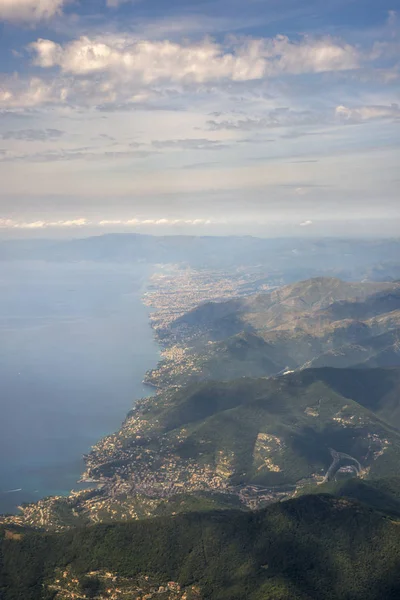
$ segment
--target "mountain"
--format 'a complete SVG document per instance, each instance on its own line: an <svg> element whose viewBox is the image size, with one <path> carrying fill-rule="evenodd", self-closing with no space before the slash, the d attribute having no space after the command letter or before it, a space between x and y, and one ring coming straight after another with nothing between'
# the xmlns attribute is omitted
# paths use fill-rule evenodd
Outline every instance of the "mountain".
<svg viewBox="0 0 400 600"><path fill-rule="evenodd" d="M353 320L361 320L367 313L369 318L400 309L400 283L350 283L333 278L320 277L285 286L267 294L260 294L218 303L207 303L199 306L176 320L171 324L169 333L177 336L181 335L187 339L206 336L210 339L221 339L244 330L256 332L260 334L279 329L292 330L301 329L312 332L317 328L322 328L334 321Z"/></svg>
<svg viewBox="0 0 400 600"><path fill-rule="evenodd" d="M351 283L332 278L313 278L308 280L285 286L267 294L257 294L221 302L209 302L199 306L176 319L162 329L157 329L157 335L163 345L177 350L168 355L146 377L146 381L158 387L183 385L194 381L231 379L240 376L268 376L295 369L325 366L343 367L356 366L400 366L398 335L400 328L400 284L391 282L381 283Z"/></svg>
<svg viewBox="0 0 400 600"><path fill-rule="evenodd" d="M367 290L369 288L363 290L364 294L364 298L357 297L357 299L352 301L347 300L331 303L329 307L324 311L324 315L331 320L337 321L347 319L360 320L364 321L394 311L398 311L400 306L400 286L393 286L389 285L386 289L381 290L376 293L369 294Z"/></svg>
<svg viewBox="0 0 400 600"><path fill-rule="evenodd" d="M369 507L344 497L338 498L327 495L308 495L296 499L274 504L259 512L222 511L205 513L193 513L172 517L76 529L60 534L47 534L14 528L0 530L0 594L3 600L44 600L67 598L121 599L228 600L333 600L341 598L356 600L396 599L400 594L400 544L397 524Z"/></svg>
<svg viewBox="0 0 400 600"><path fill-rule="evenodd" d="M400 363L400 328L375 336L369 337L364 340L360 340L358 344L348 343L333 350L323 353L305 365L308 368L313 367L322 367L326 366L340 368L351 366L356 366L362 368L369 368L398 366Z"/></svg>

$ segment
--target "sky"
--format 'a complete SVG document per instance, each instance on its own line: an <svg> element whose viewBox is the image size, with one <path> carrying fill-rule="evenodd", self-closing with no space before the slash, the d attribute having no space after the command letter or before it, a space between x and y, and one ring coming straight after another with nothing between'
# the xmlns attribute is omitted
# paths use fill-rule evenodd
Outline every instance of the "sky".
<svg viewBox="0 0 400 600"><path fill-rule="evenodd" d="M400 230L400 0L393 0L203 0L0 0L0 236L72 236L115 231L158 233L289 235L397 235Z"/></svg>

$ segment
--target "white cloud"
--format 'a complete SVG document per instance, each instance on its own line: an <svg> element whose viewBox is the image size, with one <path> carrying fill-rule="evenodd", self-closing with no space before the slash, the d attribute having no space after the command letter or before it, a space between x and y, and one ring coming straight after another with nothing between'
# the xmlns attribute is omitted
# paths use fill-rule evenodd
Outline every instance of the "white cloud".
<svg viewBox="0 0 400 600"><path fill-rule="evenodd" d="M359 122L377 119L400 119L400 106L394 103L390 105L376 105L362 106L354 108L350 108L342 105L336 107L336 116L343 120L353 122Z"/></svg>
<svg viewBox="0 0 400 600"><path fill-rule="evenodd" d="M68 220L48 221L41 220L33 221L18 221L11 219L0 219L0 229L33 229L56 228L81 227L89 224L88 220L84 218L79 218L77 219Z"/></svg>
<svg viewBox="0 0 400 600"><path fill-rule="evenodd" d="M62 8L65 3L65 0L0 0L0 20L16 22L21 21L29 23L49 19L61 13Z"/></svg>
<svg viewBox="0 0 400 600"><path fill-rule="evenodd" d="M273 39L265 42L265 52L268 58L272 60L272 65L277 72L293 73L297 74L311 72L317 73L320 72L345 70L356 68L359 64L360 57L358 52L355 47L329 37L316 40L306 36L298 43L291 42L287 36L279 35Z"/></svg>
<svg viewBox="0 0 400 600"><path fill-rule="evenodd" d="M117 107L121 105L146 105L184 93L203 88L207 85L222 86L230 82L262 81L286 74L314 73L357 68L359 61L358 51L354 47L330 38L315 40L305 37L297 43L284 36L261 39L248 38L231 40L226 44L219 44L209 39L194 43L178 43L166 40L160 41L138 40L129 34L98 37L82 37L63 45L48 39L39 39L28 46L33 54L33 63L44 70L53 69L59 72L24 79L14 75L0 84L0 107L13 108L28 108L51 103L81 106L96 106Z"/></svg>
<svg viewBox="0 0 400 600"><path fill-rule="evenodd" d="M152 42L147 40L122 42L119 38L103 41L83 37L63 47L49 40L40 39L30 45L36 54L35 64L44 68L59 66L63 72L81 75L99 72L110 72L123 77L132 77L144 84L150 84L161 81L193 81L199 83L224 78L240 81L263 78L265 63L252 48L253 42L243 48L239 48L237 53L224 52L221 46L208 40L195 44L184 45L168 41Z"/></svg>
<svg viewBox="0 0 400 600"><path fill-rule="evenodd" d="M285 36L280 35L271 39L239 39L230 46L223 46L208 39L192 44L180 44L166 40L162 41L137 40L119 37L108 37L104 39L82 37L63 46L50 40L40 39L30 45L35 54L35 64L44 68L58 66L65 73L80 75L102 72L117 73L121 76L134 78L146 84L164 81L205 83L220 79L228 79L234 81L244 81L255 80L283 73L299 73L332 71L357 68L359 59L357 50L350 45L335 41L331 38L316 40L305 38L300 42L292 42Z"/></svg>
<svg viewBox="0 0 400 600"><path fill-rule="evenodd" d="M309 220L307 220L300 223L301 228L302 227L306 227L309 226L313 224L313 221Z"/></svg>
<svg viewBox="0 0 400 600"><path fill-rule="evenodd" d="M61 103L65 100L67 92L65 87L60 82L54 81L47 82L42 79L37 77L33 77L24 80L17 77L19 76L14 76L0 81L0 107L11 108L30 108L46 104L52 102L57 102Z"/></svg>
<svg viewBox="0 0 400 600"><path fill-rule="evenodd" d="M119 219L93 220L89 220L85 218L79 218L68 220L49 221L45 220L27 221L21 221L5 218L0 218L0 229L36 229L59 228L79 228L87 226L97 227L124 226L145 226L152 225L159 226L192 225L208 225L215 222L209 219L169 219L165 218L155 219L140 219L134 218L125 220Z"/></svg>
<svg viewBox="0 0 400 600"><path fill-rule="evenodd" d="M259 131L265 128L274 128L300 126L320 124L324 122L328 122L331 116L328 112L306 110L293 110L286 107L272 109L265 115L261 117L246 117L238 118L236 117L217 121L216 119L207 121L207 128L213 131L227 130L238 131Z"/></svg>

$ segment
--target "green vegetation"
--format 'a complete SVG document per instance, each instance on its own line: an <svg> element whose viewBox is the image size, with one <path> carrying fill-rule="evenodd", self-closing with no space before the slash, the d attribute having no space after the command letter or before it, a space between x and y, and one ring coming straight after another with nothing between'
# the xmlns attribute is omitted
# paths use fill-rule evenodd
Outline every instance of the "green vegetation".
<svg viewBox="0 0 400 600"><path fill-rule="evenodd" d="M315 493L315 494L328 493L340 497L346 497L363 503L374 509L392 517L394 520L400 517L400 477L390 477L392 478L374 479L365 481L356 478L352 478L340 481L333 481L317 486L308 486L302 491L306 494Z"/></svg>
<svg viewBox="0 0 400 600"><path fill-rule="evenodd" d="M256 378L273 375L282 370L282 365L295 368L295 363L285 353L279 353L278 347L265 341L262 337L250 332L242 332L222 341L207 344L202 350L194 349L187 350L178 363L174 360L164 360L160 362L157 368L147 373L145 381L160 388L172 385L184 386L190 383L212 380L231 380L244 376Z"/></svg>
<svg viewBox="0 0 400 600"><path fill-rule="evenodd" d="M400 595L400 544L397 525L371 509L344 498L334 498L328 495L315 495L272 505L263 511L252 513L225 511L206 513L193 513L181 516L120 524L95 526L52 535L24 531L21 539L11 539L3 534L0 544L0 593L3 600L43 600L55 596L47 586L54 581L56 570L69 569L79 581L84 597L97 597L102 584L88 577L88 573L104 569L125 578L134 578L146 573L160 582L175 581L184 586L198 584L202 600L307 600L311 598L326 599L372 600L396 598Z"/></svg>
<svg viewBox="0 0 400 600"><path fill-rule="evenodd" d="M176 462L192 461L196 464L210 465L216 473L223 456L226 464L226 479L230 485L254 484L272 486L297 483L301 479L324 475L331 462L330 448L352 456L360 462L365 473L394 475L399 474L400 442L399 425L400 369L357 370L315 369L293 373L279 378L247 379L225 382L210 382L183 388L172 394L160 395L142 411L135 412L122 429L120 438L133 455L140 449L147 462L143 449L153 450L159 457L176 456ZM91 455L92 475L106 474L112 466L116 473L138 472L144 461L136 459L120 467L110 461L109 446L100 447ZM147 426L146 436L136 443L137 428L131 428L136 419L145 417ZM107 448L107 462L103 454Z"/></svg>

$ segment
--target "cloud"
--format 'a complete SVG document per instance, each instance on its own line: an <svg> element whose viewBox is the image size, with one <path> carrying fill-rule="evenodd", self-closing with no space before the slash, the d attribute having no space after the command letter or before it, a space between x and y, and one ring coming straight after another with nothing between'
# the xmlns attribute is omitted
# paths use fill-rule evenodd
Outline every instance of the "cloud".
<svg viewBox="0 0 400 600"><path fill-rule="evenodd" d="M199 83L225 78L240 81L263 78L264 72L264 62L252 48L252 42L234 52L225 52L221 46L209 40L194 44L181 44L168 41L140 41L113 39L105 41L83 37L64 46L45 39L39 39L30 46L36 55L35 64L44 68L58 66L62 72L78 75L102 72L118 73L125 77L130 76L145 84L150 84L161 81L193 81Z"/></svg>
<svg viewBox="0 0 400 600"><path fill-rule="evenodd" d="M118 225L125 226L162 225L168 226L181 225L208 225L214 223L214 221L207 219L170 219L166 218L154 219L142 219L132 218L134 219L122 220L102 220L94 224L102 226Z"/></svg>
<svg viewBox="0 0 400 600"><path fill-rule="evenodd" d="M79 160L92 161L96 162L100 160L135 159L144 159L151 155L157 154L156 151L122 150L110 151L102 151L92 147L82 147L80 148L48 150L44 152L24 153L13 151L8 151L0 152L0 163L5 162L19 162L42 163L59 162Z"/></svg>
<svg viewBox="0 0 400 600"><path fill-rule="evenodd" d="M4 219L0 219L0 229L33 229L56 228L81 227L85 226L89 223L86 218L81 218L70 220L46 221L42 220L32 221L17 221L13 219L6 219L2 218Z"/></svg>
<svg viewBox="0 0 400 600"><path fill-rule="evenodd" d="M136 2L141 0L106 0L106 3L107 7L112 8L117 8L123 4L131 3Z"/></svg>
<svg viewBox="0 0 400 600"><path fill-rule="evenodd" d="M149 108L152 97L158 99L161 94L148 90L139 90L134 80L129 86L124 80L108 79L104 76L94 77L57 76L48 78L34 77L23 78L16 75L5 77L0 75L0 109L16 110L29 109L45 106L95 107L101 111L130 110L134 107L141 108Z"/></svg>
<svg viewBox="0 0 400 600"><path fill-rule="evenodd" d="M59 138L64 135L63 131L56 129L26 129L22 130L8 131L2 134L0 134L0 138L4 140L10 140L33 141L42 141L55 140Z"/></svg>
<svg viewBox="0 0 400 600"><path fill-rule="evenodd" d="M305 220L307 221L304 221L299 224L301 227L305 227L309 226L313 224L313 221L309 220Z"/></svg>
<svg viewBox="0 0 400 600"><path fill-rule="evenodd" d="M0 0L0 20L15 22L23 22L30 23L49 19L61 13L63 5L64 5L66 0Z"/></svg>
<svg viewBox="0 0 400 600"><path fill-rule="evenodd" d="M97 227L124 226L145 226L150 225L161 226L190 225L194 226L203 225L208 225L214 223L212 220L199 218L193 219L170 219L166 218L154 219L142 219L134 218L125 220L121 219L113 219L91 220L84 218L77 218L69 220L47 221L49 220L23 221L19 221L14 219L0 218L0 229L36 229L59 228L79 228L87 226Z"/></svg>
<svg viewBox="0 0 400 600"><path fill-rule="evenodd" d="M257 117L232 118L221 120L212 119L206 122L207 129L211 131L260 131L261 129L322 126L334 125L338 121L344 123L356 123L378 119L387 119L400 120L400 107L396 103L389 105L374 105L351 108L339 104L334 111L330 109L302 110L293 110L286 107L276 108L268 112L265 116ZM305 131L300 128L281 135L282 139L295 139L300 137L321 135L321 131Z"/></svg>
<svg viewBox="0 0 400 600"><path fill-rule="evenodd" d="M23 78L16 75L5 77L0 82L0 107L11 109L16 108L32 108L48 104L76 106L94 106L103 110L121 110L124 106L131 110L133 106L147 108L164 103L169 106L172 99L196 91L204 91L206 86L213 85L225 89L227 85L258 83L283 75L293 75L357 69L360 62L359 52L355 47L330 37L315 39L306 36L295 42L280 34L274 38L230 38L224 43L217 43L208 38L195 42L176 42L168 40L139 40L132 35L122 33L118 35L105 34L100 37L86 36L61 44L49 39L40 38L29 45L32 56L33 65L42 69L43 75Z"/></svg>
<svg viewBox="0 0 400 600"><path fill-rule="evenodd" d="M342 105L336 107L336 116L343 121L356 122L360 122L378 119L387 119L400 120L400 109L399 105L394 103L390 105L376 105L362 106L354 108L350 108Z"/></svg>
<svg viewBox="0 0 400 600"><path fill-rule="evenodd" d="M212 131L226 130L249 131L259 131L260 129L310 125L319 124L329 119L329 114L318 111L302 110L300 111L292 110L286 107L272 109L266 116L260 117L251 117L227 119L221 121L213 120L209 120L206 124L208 129Z"/></svg>
<svg viewBox="0 0 400 600"><path fill-rule="evenodd" d="M66 95L66 89L60 82L54 81L47 82L38 77L32 77L25 79L21 79L17 76L13 76L0 79L0 107L11 108L23 108L27 109L55 102L60 103L64 102Z"/></svg>
<svg viewBox="0 0 400 600"><path fill-rule="evenodd" d="M216 140L211 140L203 138L198 139L194 138L190 139L161 140L157 140L152 142L153 146L159 149L166 149L170 148L174 149L195 150L214 150L223 149L227 146Z"/></svg>
<svg viewBox="0 0 400 600"><path fill-rule="evenodd" d="M234 81L249 81L284 73L313 73L357 68L359 61L358 52L353 46L327 38L316 40L306 37L299 42L290 41L286 36L279 35L270 39L239 39L232 44L225 46L206 39L200 42L183 44L166 40L162 41L137 40L126 37L89 38L85 36L64 45L59 44L47 39L39 39L29 46L35 55L35 65L45 68L58 66L62 72L78 75L103 72L117 72L126 77L129 76L148 84L161 81L190 82L204 83L222 79Z"/></svg>

